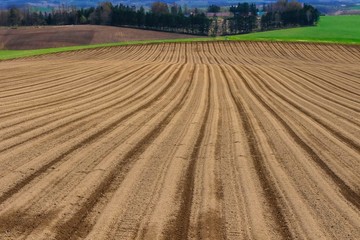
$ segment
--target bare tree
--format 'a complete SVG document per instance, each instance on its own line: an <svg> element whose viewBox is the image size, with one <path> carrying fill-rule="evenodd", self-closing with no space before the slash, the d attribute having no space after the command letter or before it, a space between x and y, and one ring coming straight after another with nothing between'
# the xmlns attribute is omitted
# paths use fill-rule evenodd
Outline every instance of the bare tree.
<svg viewBox="0 0 360 240"><path fill-rule="evenodd" d="M158 2L153 2L151 6L151 12L155 14L169 14L169 9L167 4L166 3L157 1Z"/></svg>

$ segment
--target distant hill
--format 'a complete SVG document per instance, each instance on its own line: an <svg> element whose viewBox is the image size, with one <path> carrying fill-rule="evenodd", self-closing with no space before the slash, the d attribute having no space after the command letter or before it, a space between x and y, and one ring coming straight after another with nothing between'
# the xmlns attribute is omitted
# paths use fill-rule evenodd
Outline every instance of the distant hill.
<svg viewBox="0 0 360 240"><path fill-rule="evenodd" d="M94 44L122 42L150 40L193 38L199 39L199 36L174 33L155 31L117 27L107 26L85 25L70 26L54 26L32 27L20 27L16 29L0 28L0 50L16 50L33 49L48 48Z"/></svg>

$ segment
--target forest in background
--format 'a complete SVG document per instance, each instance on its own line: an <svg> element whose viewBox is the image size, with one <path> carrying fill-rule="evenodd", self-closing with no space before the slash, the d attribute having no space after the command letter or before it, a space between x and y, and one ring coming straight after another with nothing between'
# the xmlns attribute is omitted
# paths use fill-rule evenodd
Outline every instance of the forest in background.
<svg viewBox="0 0 360 240"><path fill-rule="evenodd" d="M284 28L315 25L319 20L320 12L312 6L295 1L279 0L275 3L258 6L253 3L240 3L229 8L226 15L219 13L221 7L211 4L205 12L196 8L192 9L174 4L168 4L164 2L153 2L150 9L147 12L144 7L137 7L120 4L114 5L110 2L102 2L96 7L84 8L68 7L62 6L57 9L50 12L32 11L28 8L21 8L13 7L9 9L0 11L0 25L13 27L22 26L57 25L67 25L90 24L99 25L122 26L190 34L203 35L225 35L247 33L255 31L261 31Z"/></svg>

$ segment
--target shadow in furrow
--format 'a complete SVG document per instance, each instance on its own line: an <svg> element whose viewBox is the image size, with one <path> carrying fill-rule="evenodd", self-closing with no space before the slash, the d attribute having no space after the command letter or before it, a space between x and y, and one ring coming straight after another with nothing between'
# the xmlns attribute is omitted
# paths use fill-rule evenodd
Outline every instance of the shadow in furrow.
<svg viewBox="0 0 360 240"><path fill-rule="evenodd" d="M148 133L127 152L101 183L92 193L81 207L69 220L57 227L57 233L55 239L61 240L64 239L76 239L76 234L80 234L85 237L90 232L94 225L89 223L85 224L82 224L91 211L101 199L113 189L120 185L126 174L129 170L131 165L163 131L176 113L180 111L185 102L192 85L192 80L188 85L183 96L181 98L179 103L165 117L162 121L157 124L157 126ZM175 74L173 82L175 82L181 76L182 69ZM124 168L126 173L119 174ZM161 97L165 93L160 93L157 97Z"/></svg>
<svg viewBox="0 0 360 240"><path fill-rule="evenodd" d="M269 207L277 225L277 230L283 239L291 239L292 237L291 232L287 223L285 215L282 209L282 204L279 200L280 198L280 194L274 184L271 178L271 174L265 165L265 161L260 149L253 126L243 104L239 98L235 95L234 91L231 87L228 79L222 67L221 66L221 71L225 78L228 89L236 105L248 142L248 146L250 151L251 157L254 163L255 169L261 185L266 197L265 198L268 203Z"/></svg>
<svg viewBox="0 0 360 240"><path fill-rule="evenodd" d="M248 89L259 101L278 121L286 130L293 139L313 160L335 183L339 188L343 196L358 209L360 209L360 194L353 190L326 164L324 160L322 160L310 146L305 143L285 121L282 117L277 114L264 100L248 83L249 82L244 81L245 85ZM241 73L235 68L231 66L238 75L244 79Z"/></svg>
<svg viewBox="0 0 360 240"><path fill-rule="evenodd" d="M17 184L6 191L0 196L0 204L2 203L11 197L16 193L22 188L27 185L33 180L48 170L52 166L59 162L72 153L83 146L88 144L112 131L115 128L124 121L126 120L139 111L147 108L155 102L166 92L170 89L170 87L174 85L176 81L174 79L173 81L169 81L168 85L151 100L133 111L127 114L121 118L117 120L108 126L93 134L87 137L87 138L73 146L65 152L40 168L30 175L19 181ZM182 65L175 75L175 76L180 74L184 67L184 65Z"/></svg>

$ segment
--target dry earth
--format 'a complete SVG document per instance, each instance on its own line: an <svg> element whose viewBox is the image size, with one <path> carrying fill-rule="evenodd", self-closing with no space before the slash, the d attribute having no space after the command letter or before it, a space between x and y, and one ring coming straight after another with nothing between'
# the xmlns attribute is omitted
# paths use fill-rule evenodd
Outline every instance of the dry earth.
<svg viewBox="0 0 360 240"><path fill-rule="evenodd" d="M17 29L4 28L0 28L0 49L15 50L35 49L44 48L71 46L94 44L120 42L138 40L178 39L181 38L185 38L200 37L192 35L162 32L127 28L106 26L82 25L71 25L69 26L49 26L34 28L36 27L21 27Z"/></svg>
<svg viewBox="0 0 360 240"><path fill-rule="evenodd" d="M218 42L214 43L163 44L107 48L57 54L0 62L0 239L265 239L360 239L360 47L351 46L308 44L236 42Z"/></svg>

